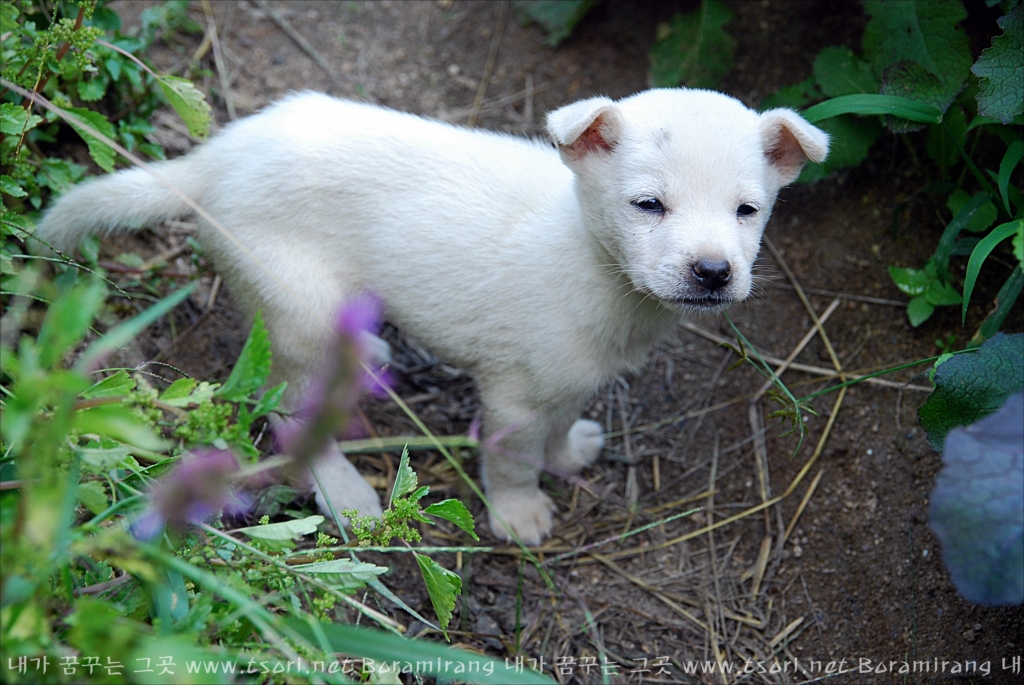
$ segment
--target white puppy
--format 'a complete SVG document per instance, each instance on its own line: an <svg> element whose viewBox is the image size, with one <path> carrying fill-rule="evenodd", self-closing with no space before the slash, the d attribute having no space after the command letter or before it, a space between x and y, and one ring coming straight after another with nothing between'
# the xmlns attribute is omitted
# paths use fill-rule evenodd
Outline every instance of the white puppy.
<svg viewBox="0 0 1024 685"><path fill-rule="evenodd" d="M752 267L778 190L796 177L807 160L821 161L827 154L828 136L788 109L757 113L726 95L702 90L664 89L643 92L617 102L598 96L550 112L546 126L556 146L508 135L461 128L407 114L312 93L296 94L254 116L238 121L184 157L152 165L152 169L196 201L274 274L270 275L208 222L200 220L200 239L247 312L261 310L274 345L274 380L289 379L294 391L317 364L329 333L323 326L344 298L369 290L384 299L387 317L445 359L472 371L479 387L484 415L483 477L491 504L490 523L495 535L509 539L508 526L524 543L536 544L551 531L553 502L538 487L539 470L573 473L594 461L604 444L600 425L577 417L594 390L613 375L642 364L649 349L672 331L684 312L712 312L748 296ZM186 214L189 207L144 169L131 169L80 185L58 200L39 227L38 236L57 247L71 249L88 232L131 228ZM372 514L380 511L376 494L339 453L334 464L317 467L337 511L352 505Z"/></svg>

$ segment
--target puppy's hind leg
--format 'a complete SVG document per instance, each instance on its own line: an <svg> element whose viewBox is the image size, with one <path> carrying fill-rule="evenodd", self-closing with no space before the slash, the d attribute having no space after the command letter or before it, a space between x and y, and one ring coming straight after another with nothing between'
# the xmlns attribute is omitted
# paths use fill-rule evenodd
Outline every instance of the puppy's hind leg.
<svg viewBox="0 0 1024 685"><path fill-rule="evenodd" d="M595 462L604 446L604 430L598 422L579 418L578 405L573 404L561 412L552 426L545 448L545 462L555 473L570 474L578 473Z"/></svg>

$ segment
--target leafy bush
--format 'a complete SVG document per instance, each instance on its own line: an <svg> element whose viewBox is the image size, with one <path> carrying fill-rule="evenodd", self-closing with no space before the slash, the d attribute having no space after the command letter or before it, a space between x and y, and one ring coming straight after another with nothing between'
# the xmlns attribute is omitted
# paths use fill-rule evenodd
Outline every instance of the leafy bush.
<svg viewBox="0 0 1024 685"><path fill-rule="evenodd" d="M833 135L829 159L820 165L810 164L798 180L811 183L835 170L860 164L885 129L901 135L927 127L926 150L939 177L918 192L944 195L952 216L931 259L921 268L890 267L890 275L898 287L911 297L907 316L915 328L927 320L938 306L961 306L964 316L983 261L999 243L1011 237L1024 241L1024 197L1011 180L1024 153L1020 132L1007 124L1024 124L1024 82L1018 76L1024 65L1024 6L1017 5L998 21L1002 32L973 64L967 35L958 25L968 15L959 0L888 2L865 0L864 7L870 18L863 36L863 57L844 47L827 47L816 56L812 76L767 98L761 107L806 107L805 116ZM971 343L976 345L993 335L1005 319L1024 285L1020 265L1007 278L992 310ZM979 169L980 157L969 152L993 147L1003 149L997 170ZM962 290L956 286L949 260L959 256L971 256Z"/></svg>

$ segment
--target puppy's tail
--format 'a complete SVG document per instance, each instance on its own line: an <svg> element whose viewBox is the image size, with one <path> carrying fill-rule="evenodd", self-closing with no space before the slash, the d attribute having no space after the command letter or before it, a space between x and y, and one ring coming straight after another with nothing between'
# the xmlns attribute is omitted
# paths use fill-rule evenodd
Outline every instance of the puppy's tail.
<svg viewBox="0 0 1024 685"><path fill-rule="evenodd" d="M64 252L71 253L85 236L92 234L108 234L126 230L132 230L164 220L182 216L191 211L190 205L167 185L172 186L196 202L202 202L203 176L196 152L173 160L149 164L146 169L136 167L94 179L78 185L60 197L46 213L35 234L43 244Z"/></svg>

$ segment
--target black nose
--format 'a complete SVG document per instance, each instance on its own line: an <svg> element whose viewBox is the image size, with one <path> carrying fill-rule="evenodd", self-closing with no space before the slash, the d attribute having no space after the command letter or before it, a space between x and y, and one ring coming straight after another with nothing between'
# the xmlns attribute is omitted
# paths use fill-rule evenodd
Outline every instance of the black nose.
<svg viewBox="0 0 1024 685"><path fill-rule="evenodd" d="M698 282L710 291L715 291L723 287L728 284L731 278L731 269L728 261L714 261L702 259L695 263L692 268L694 274Z"/></svg>

